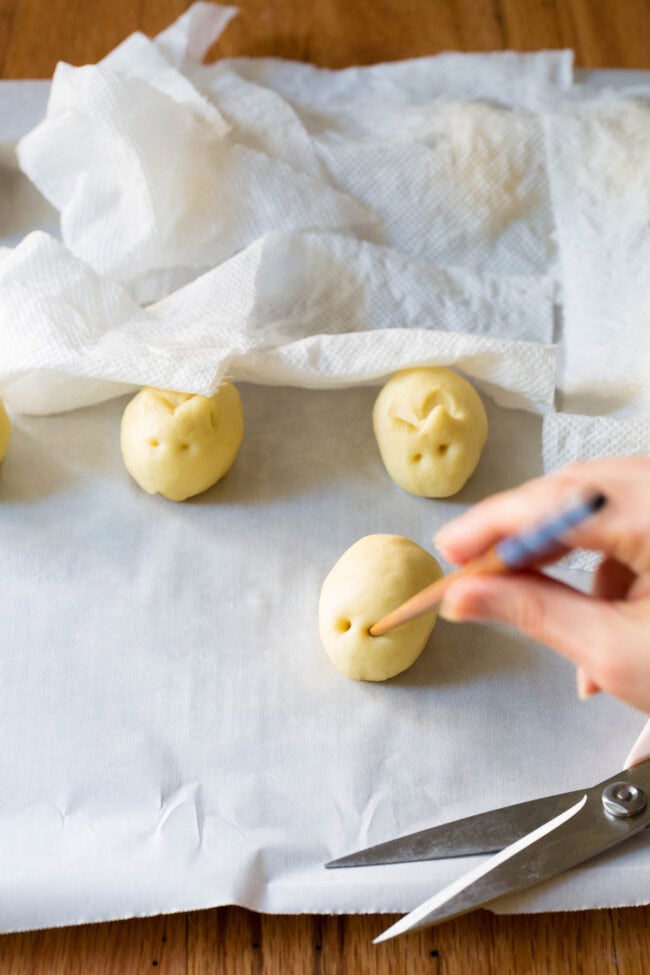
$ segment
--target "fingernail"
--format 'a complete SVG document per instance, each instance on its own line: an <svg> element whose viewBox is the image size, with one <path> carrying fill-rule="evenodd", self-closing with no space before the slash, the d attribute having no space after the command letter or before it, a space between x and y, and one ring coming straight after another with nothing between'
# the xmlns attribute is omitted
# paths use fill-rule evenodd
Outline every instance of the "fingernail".
<svg viewBox="0 0 650 975"><path fill-rule="evenodd" d="M446 525L441 528L434 534L433 539L434 544L438 547L442 547L445 543L448 535L452 534L454 533L449 531L449 527L450 526Z"/></svg>
<svg viewBox="0 0 650 975"><path fill-rule="evenodd" d="M443 601L440 605L438 611L439 616L449 622L458 622L462 620L462 615L459 611L458 605L456 604Z"/></svg>
<svg viewBox="0 0 650 975"><path fill-rule="evenodd" d="M433 540L433 546L435 551L446 561L453 565L458 564L458 560L454 557L453 552L449 551L444 540L439 539L436 535Z"/></svg>
<svg viewBox="0 0 650 975"><path fill-rule="evenodd" d="M440 606L437 614L449 622L474 621L479 621L489 619L489 614L478 607L470 607L464 606L459 602L455 602L443 601Z"/></svg>
<svg viewBox="0 0 650 975"><path fill-rule="evenodd" d="M584 701L597 694L600 689L584 671L579 667L576 674L577 692L578 700Z"/></svg>

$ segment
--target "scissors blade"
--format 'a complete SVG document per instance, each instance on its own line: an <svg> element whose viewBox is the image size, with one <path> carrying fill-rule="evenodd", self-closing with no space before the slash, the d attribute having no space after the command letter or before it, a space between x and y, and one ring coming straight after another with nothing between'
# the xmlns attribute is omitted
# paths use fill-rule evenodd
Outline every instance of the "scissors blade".
<svg viewBox="0 0 650 975"><path fill-rule="evenodd" d="M324 864L327 869L438 859L495 852L504 848L563 811L584 795L584 789L571 792L535 799L482 813L412 833L347 855Z"/></svg>
<svg viewBox="0 0 650 975"><path fill-rule="evenodd" d="M375 940L379 942L409 931L443 921L478 907L504 894L516 892L548 879L612 847L645 828L650 821L650 809L646 808L641 812L628 818L615 818L605 811L602 800L604 786L622 780L647 788L649 769L639 765L639 775L634 775L635 770L619 775L585 792L580 800L546 823L468 872L397 922Z"/></svg>

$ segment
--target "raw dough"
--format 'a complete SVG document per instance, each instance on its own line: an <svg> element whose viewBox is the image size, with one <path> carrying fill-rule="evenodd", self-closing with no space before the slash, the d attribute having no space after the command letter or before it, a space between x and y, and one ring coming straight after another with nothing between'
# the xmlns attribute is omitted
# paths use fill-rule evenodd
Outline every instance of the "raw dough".
<svg viewBox="0 0 650 975"><path fill-rule="evenodd" d="M11 436L11 425L2 400L0 400L0 461L2 461L7 451Z"/></svg>
<svg viewBox="0 0 650 975"><path fill-rule="evenodd" d="M243 419L241 401L237 390L231 383L224 383L213 397L148 388L142 389L128 404L123 415L121 429L121 448L127 470L141 487L150 494L160 493L171 500L180 501L205 491L217 482L232 466L243 436Z"/></svg>
<svg viewBox="0 0 650 975"><path fill-rule="evenodd" d="M487 437L487 418L481 399L469 382L453 371L443 367L424 367L400 371L390 378L376 400L373 413L373 425L381 456L388 473L397 484L412 494L434 498L448 497L461 489L476 468Z"/></svg>
<svg viewBox="0 0 650 975"><path fill-rule="evenodd" d="M319 630L323 645L334 665L349 677L359 680L382 681L397 675L412 665L425 646L436 620L436 610L402 625L382 636L374 637L369 634L369 627L416 593L441 577L442 572L435 558L408 538L387 534L373 534L362 538L349 548L336 563L323 583L319 606Z"/></svg>

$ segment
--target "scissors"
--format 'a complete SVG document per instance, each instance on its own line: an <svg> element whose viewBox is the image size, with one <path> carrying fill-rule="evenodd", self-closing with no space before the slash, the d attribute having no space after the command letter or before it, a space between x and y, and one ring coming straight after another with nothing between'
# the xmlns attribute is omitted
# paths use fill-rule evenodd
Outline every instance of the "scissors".
<svg viewBox="0 0 650 975"><path fill-rule="evenodd" d="M482 906L503 895L520 891L553 877L615 846L644 829L650 822L650 724L649 720L624 763L624 770L592 787L514 804L406 835L348 855L325 864L326 868L358 867L492 853L491 857L457 879L399 920L373 941L378 943L416 929L439 923Z"/></svg>

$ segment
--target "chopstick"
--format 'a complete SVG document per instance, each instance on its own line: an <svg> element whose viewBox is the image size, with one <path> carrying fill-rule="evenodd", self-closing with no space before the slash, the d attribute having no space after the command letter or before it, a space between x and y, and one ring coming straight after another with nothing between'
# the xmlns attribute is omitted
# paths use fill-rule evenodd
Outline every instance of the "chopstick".
<svg viewBox="0 0 650 975"><path fill-rule="evenodd" d="M481 556L468 562L459 569L422 590L370 627L369 631L371 636L380 636L395 628L428 612L441 603L449 587L460 578L469 575L494 575L510 573L532 566L556 552L561 551L564 534L601 509L608 502L603 492L595 491L579 495L543 521L517 534L503 539Z"/></svg>

